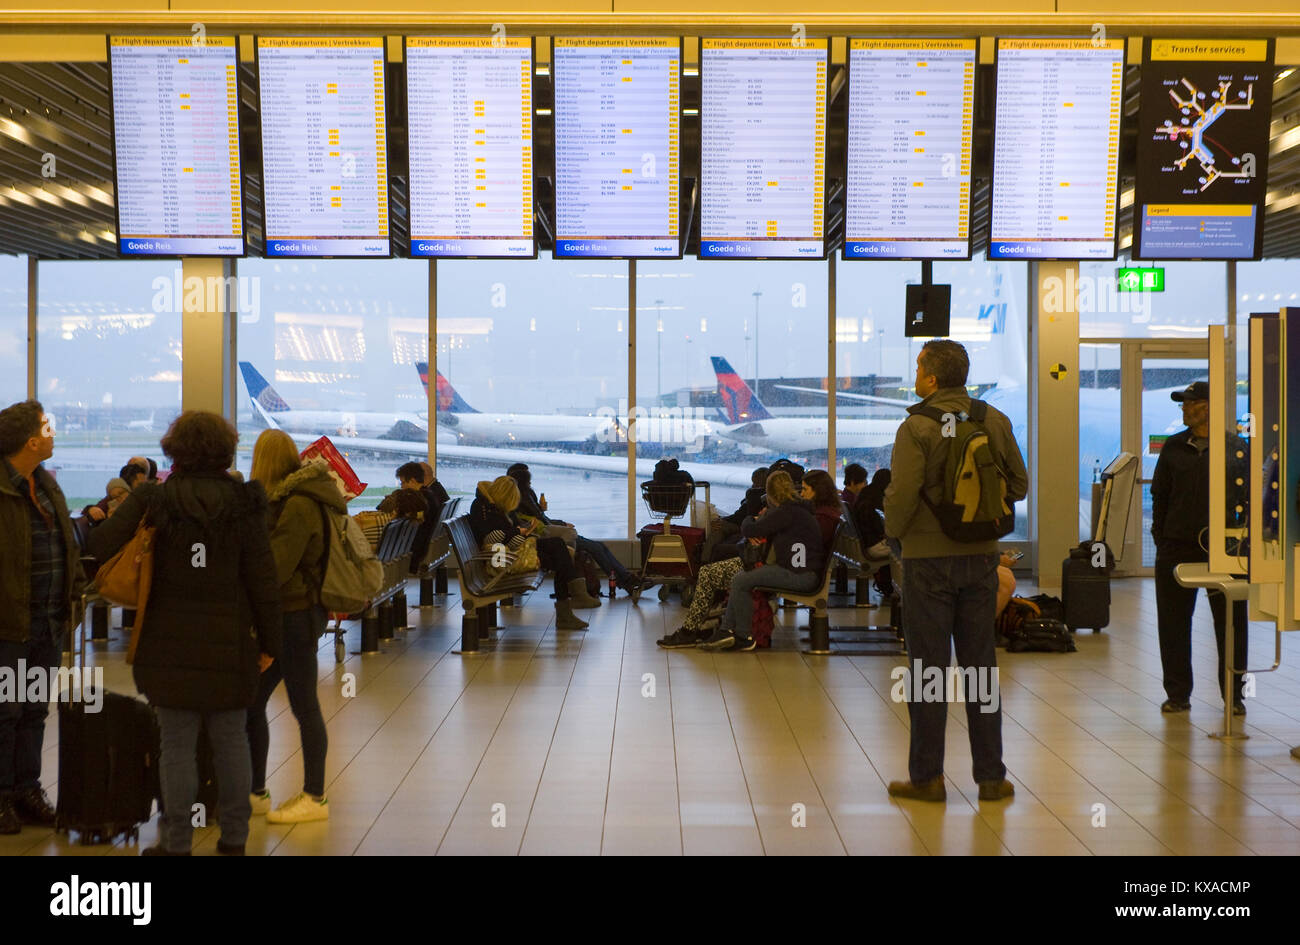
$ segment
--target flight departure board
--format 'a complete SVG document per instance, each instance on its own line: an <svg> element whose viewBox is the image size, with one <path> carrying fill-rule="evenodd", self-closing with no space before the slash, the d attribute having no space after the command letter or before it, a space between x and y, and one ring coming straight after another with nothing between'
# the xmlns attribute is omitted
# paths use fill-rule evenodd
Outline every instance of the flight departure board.
<svg viewBox="0 0 1300 945"><path fill-rule="evenodd" d="M1117 170L1123 95L1124 39L998 39L989 258L1114 259L1116 249Z"/></svg>
<svg viewBox="0 0 1300 945"><path fill-rule="evenodd" d="M384 80L385 44L382 37L295 38L257 37L263 165L265 252L267 256L347 256L374 257L390 255Z"/></svg>
<svg viewBox="0 0 1300 945"><path fill-rule="evenodd" d="M234 37L207 37L204 45L194 45L191 37L112 36L108 39L112 94L118 248L121 256L190 255L240 256L245 250L242 211L241 172L238 130L237 56Z"/></svg>
<svg viewBox="0 0 1300 945"><path fill-rule="evenodd" d="M844 252L845 259L966 259L970 257L970 203L976 39L850 39L845 231Z"/></svg>
<svg viewBox="0 0 1300 945"><path fill-rule="evenodd" d="M680 253L679 220L679 127L682 50L680 38L553 38L552 65L555 96L555 257L677 257Z"/></svg>
<svg viewBox="0 0 1300 945"><path fill-rule="evenodd" d="M825 120L828 40L807 38L795 46L790 39L740 39L706 38L701 40L701 221L699 257L704 258L824 258L824 223Z"/></svg>
<svg viewBox="0 0 1300 945"><path fill-rule="evenodd" d="M417 257L535 257L533 230L533 135L532 96L533 50L531 37L406 37L410 203L410 255Z"/></svg>
<svg viewBox="0 0 1300 945"><path fill-rule="evenodd" d="M1149 39L1145 39L1140 101L1132 253L1135 259L1250 260L1262 255L1273 80L1273 40Z"/></svg>

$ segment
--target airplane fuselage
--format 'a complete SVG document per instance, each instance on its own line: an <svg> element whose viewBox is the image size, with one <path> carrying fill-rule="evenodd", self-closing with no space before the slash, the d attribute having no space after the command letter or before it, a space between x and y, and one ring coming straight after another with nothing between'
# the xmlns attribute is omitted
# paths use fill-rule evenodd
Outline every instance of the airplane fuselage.
<svg viewBox="0 0 1300 945"><path fill-rule="evenodd" d="M323 410L293 410L268 413L258 408L257 412L264 420L269 417L278 428L290 433L316 433L320 435L347 437L383 437L397 425L404 422L422 431L428 431L427 421L412 413Z"/></svg>

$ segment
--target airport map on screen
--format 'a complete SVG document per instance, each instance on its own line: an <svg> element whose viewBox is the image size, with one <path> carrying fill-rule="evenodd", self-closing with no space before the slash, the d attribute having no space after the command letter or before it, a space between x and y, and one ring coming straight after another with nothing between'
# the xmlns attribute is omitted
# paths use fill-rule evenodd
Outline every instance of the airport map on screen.
<svg viewBox="0 0 1300 945"><path fill-rule="evenodd" d="M1147 39L1142 70L1134 209L1133 259L1251 260L1261 257L1273 83L1272 49L1270 40Z"/></svg>
<svg viewBox="0 0 1300 945"><path fill-rule="evenodd" d="M701 43L701 201L700 258L822 258L824 254L824 183L828 41L810 38L795 46L790 39L705 39Z"/></svg>
<svg viewBox="0 0 1300 945"><path fill-rule="evenodd" d="M387 158L384 87L385 43L382 37L297 38L257 37L263 165L266 256L330 256L385 257L390 255Z"/></svg>
<svg viewBox="0 0 1300 945"><path fill-rule="evenodd" d="M406 41L410 207L410 255L414 257L534 257L533 192L532 39L527 37L408 37Z"/></svg>
<svg viewBox="0 0 1300 945"><path fill-rule="evenodd" d="M607 39L555 37L552 50L555 142L556 257L679 257L679 139L681 44L679 37Z"/></svg>
<svg viewBox="0 0 1300 945"><path fill-rule="evenodd" d="M109 41L111 74L119 253L124 256L185 255L241 256L244 252L238 119L237 54L234 37L207 37L205 45L194 46L190 37L112 36Z"/></svg>
<svg viewBox="0 0 1300 945"><path fill-rule="evenodd" d="M849 44L845 259L965 259L970 257L970 203L976 39L850 39Z"/></svg>
<svg viewBox="0 0 1300 945"><path fill-rule="evenodd" d="M1116 249L1117 173L1123 98L1124 39L998 39L989 259L1114 259Z"/></svg>

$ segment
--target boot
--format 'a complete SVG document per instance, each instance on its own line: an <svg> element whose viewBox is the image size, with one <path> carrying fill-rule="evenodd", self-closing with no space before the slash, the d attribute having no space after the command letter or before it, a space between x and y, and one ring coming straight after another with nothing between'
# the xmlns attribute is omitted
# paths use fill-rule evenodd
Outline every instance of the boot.
<svg viewBox="0 0 1300 945"><path fill-rule="evenodd" d="M568 582L567 586L569 597L569 603L574 607L580 609L597 608L601 606L600 598L594 598L587 594L585 578L576 578Z"/></svg>
<svg viewBox="0 0 1300 945"><path fill-rule="evenodd" d="M556 630L584 630L588 628L588 624L576 616L573 612L570 600L559 600L555 601Z"/></svg>

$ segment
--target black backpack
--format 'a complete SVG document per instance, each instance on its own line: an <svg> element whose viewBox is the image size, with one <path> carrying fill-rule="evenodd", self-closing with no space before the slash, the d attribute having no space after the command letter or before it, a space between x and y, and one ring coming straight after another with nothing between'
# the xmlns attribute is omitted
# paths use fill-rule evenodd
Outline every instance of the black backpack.
<svg viewBox="0 0 1300 945"><path fill-rule="evenodd" d="M945 426L945 439L949 440L942 478L943 491L939 503L932 502L922 488L921 498L936 517L943 533L953 541L973 543L997 540L1014 529L1014 510L1006 501L1007 477L993 452L986 425L987 404L979 400L971 399L969 412L942 411L934 407L924 407L915 411ZM948 433L946 428L951 425L952 432Z"/></svg>
<svg viewBox="0 0 1300 945"><path fill-rule="evenodd" d="M1076 647L1068 627L1058 619L1040 617L1027 620L1012 630L1008 636L1007 651L1012 652L1050 652L1061 653L1076 652Z"/></svg>

